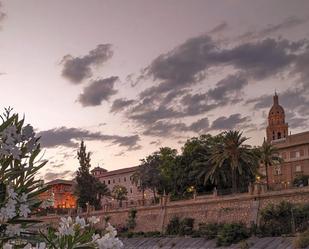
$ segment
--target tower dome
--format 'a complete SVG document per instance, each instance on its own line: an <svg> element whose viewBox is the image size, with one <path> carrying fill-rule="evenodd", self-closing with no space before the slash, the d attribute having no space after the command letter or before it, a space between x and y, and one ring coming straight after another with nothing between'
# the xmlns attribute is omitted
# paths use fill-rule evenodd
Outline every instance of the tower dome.
<svg viewBox="0 0 309 249"><path fill-rule="evenodd" d="M279 103L279 99L277 94L275 93L273 97L273 104L269 112L268 119L268 125L266 133L267 133L267 138L268 142L278 139L286 138L288 134L288 125L285 121L285 113L283 108Z"/></svg>

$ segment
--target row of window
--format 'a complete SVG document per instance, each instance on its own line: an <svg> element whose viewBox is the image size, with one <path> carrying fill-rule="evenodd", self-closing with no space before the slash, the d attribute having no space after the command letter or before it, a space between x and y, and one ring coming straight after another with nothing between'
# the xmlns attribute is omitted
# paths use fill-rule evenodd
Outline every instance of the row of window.
<svg viewBox="0 0 309 249"><path fill-rule="evenodd" d="M303 149L301 149L297 151L293 151L289 152L289 156L291 159L303 157L304 155L305 154ZM287 152L283 152L282 151L281 156L283 159L287 159Z"/></svg>
<svg viewBox="0 0 309 249"><path fill-rule="evenodd" d="M276 165L274 168L274 175L281 175L282 173L282 169L281 165ZM295 168L295 172L300 173L298 172L302 172L302 168L301 165L296 165Z"/></svg>
<svg viewBox="0 0 309 249"><path fill-rule="evenodd" d="M107 181L103 180L103 183L106 184L111 184L111 180L105 180ZM126 177L124 177L123 180L125 183L127 181ZM112 183L116 183L116 180L114 179L112 179ZM120 183L121 182L121 178L118 178L118 182Z"/></svg>

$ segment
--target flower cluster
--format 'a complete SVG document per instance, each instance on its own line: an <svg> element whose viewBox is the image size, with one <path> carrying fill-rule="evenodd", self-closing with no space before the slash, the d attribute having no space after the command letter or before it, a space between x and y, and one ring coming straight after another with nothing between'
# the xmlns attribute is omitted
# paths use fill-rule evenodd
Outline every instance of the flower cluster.
<svg viewBox="0 0 309 249"><path fill-rule="evenodd" d="M37 140L32 126L31 125L27 125L23 127L21 132L18 132L16 125L12 124L4 129L0 134L0 157L7 156L11 156L15 159L20 160L21 158L22 152L22 148L21 143L26 149L26 153L30 153L36 148L37 144Z"/></svg>
<svg viewBox="0 0 309 249"><path fill-rule="evenodd" d="M6 200L0 210L0 224L2 224L6 223L11 219L18 216L18 217L22 217L27 218L31 211L28 206L27 201L28 196L25 192L19 195L15 192L14 193L14 189L10 184L6 186L6 196L7 196ZM10 226L13 226L13 225L8 225L7 230L9 230ZM14 227L16 228L16 224ZM12 229L15 231L16 229Z"/></svg>
<svg viewBox="0 0 309 249"><path fill-rule="evenodd" d="M117 231L109 223L105 229L106 233L102 236L99 234L95 234L93 229L94 225L100 221L98 217L93 216L85 220L84 218L76 217L75 221L70 217L66 218L62 217L57 231L55 232L56 238L52 243L60 248L68 248L63 243L73 243L70 241L79 241L77 245L81 247L84 246L89 248L104 249L119 249L123 247L123 243L117 238ZM47 246L51 239L46 240ZM80 239L78 240L74 239L77 237ZM53 238L54 236L49 235Z"/></svg>

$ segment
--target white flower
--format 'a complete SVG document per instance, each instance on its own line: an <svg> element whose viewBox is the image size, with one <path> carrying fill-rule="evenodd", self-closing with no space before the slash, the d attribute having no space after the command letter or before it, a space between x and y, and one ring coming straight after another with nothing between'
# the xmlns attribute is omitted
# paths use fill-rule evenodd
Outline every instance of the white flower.
<svg viewBox="0 0 309 249"><path fill-rule="evenodd" d="M64 217L61 218L60 227L59 226L58 231L59 235L63 236L68 235L74 235L74 232L75 234L72 224L73 226L73 222L71 217L68 217L67 219Z"/></svg>
<svg viewBox="0 0 309 249"><path fill-rule="evenodd" d="M31 211L28 206L27 204L21 204L19 208L19 214L25 218L26 218L29 216L27 215L31 213Z"/></svg>
<svg viewBox="0 0 309 249"><path fill-rule="evenodd" d="M111 237L116 237L117 233L117 230L112 226L111 225L109 222L107 226L105 229Z"/></svg>
<svg viewBox="0 0 309 249"><path fill-rule="evenodd" d="M75 220L75 223L81 227L82 228L84 228L86 226L86 222L84 218L80 218L78 215Z"/></svg>
<svg viewBox="0 0 309 249"><path fill-rule="evenodd" d="M16 225L9 224L6 228L6 229L5 233L9 236L13 236L17 235L19 236L21 232L21 224L14 224Z"/></svg>
<svg viewBox="0 0 309 249"><path fill-rule="evenodd" d="M101 221L99 220L101 219L97 218L99 217L93 216L89 218L88 217L88 222L92 224L95 224Z"/></svg>
<svg viewBox="0 0 309 249"><path fill-rule="evenodd" d="M28 139L34 136L34 131L32 126L28 124L22 129L22 134L24 135L25 139Z"/></svg>
<svg viewBox="0 0 309 249"><path fill-rule="evenodd" d="M12 199L16 199L17 197L17 193L14 192L14 188L12 186L8 185L7 190L8 197Z"/></svg>
<svg viewBox="0 0 309 249"><path fill-rule="evenodd" d="M123 248L123 244L118 238L114 238L106 236L103 236L103 237L97 240L96 242L98 246L99 249L119 249Z"/></svg>
<svg viewBox="0 0 309 249"><path fill-rule="evenodd" d="M13 249L13 246L11 244L7 243L5 245L4 243L3 249Z"/></svg>
<svg viewBox="0 0 309 249"><path fill-rule="evenodd" d="M22 195L18 198L19 200L19 202L23 202L23 203L27 202L27 200L28 194L24 193L22 193Z"/></svg>

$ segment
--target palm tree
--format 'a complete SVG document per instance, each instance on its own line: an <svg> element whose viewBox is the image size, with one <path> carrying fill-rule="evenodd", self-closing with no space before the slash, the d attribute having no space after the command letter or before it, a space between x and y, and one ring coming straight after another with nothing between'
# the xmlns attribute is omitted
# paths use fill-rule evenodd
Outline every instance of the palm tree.
<svg viewBox="0 0 309 249"><path fill-rule="evenodd" d="M127 196L128 192L125 186L119 185L115 185L113 188L112 193L113 197L117 200L119 201L119 206L122 207L122 201L127 199Z"/></svg>
<svg viewBox="0 0 309 249"><path fill-rule="evenodd" d="M264 165L265 166L266 174L266 180L267 190L269 189L269 185L268 168L270 166L284 162L282 161L284 160L280 157L279 156L278 149L271 144L265 141L265 138L264 141L262 145L259 149L258 154L260 161L260 163Z"/></svg>
<svg viewBox="0 0 309 249"><path fill-rule="evenodd" d="M211 165L208 173L205 180L209 179L213 181L217 175L221 175L228 166L232 175L232 187L233 193L237 193L237 174L242 175L243 173L246 174L254 175L258 164L258 159L251 149L250 145L246 145L243 143L249 139L242 136L242 132L236 131L228 131L223 134L224 136L222 143L218 143L213 149L209 160Z"/></svg>

